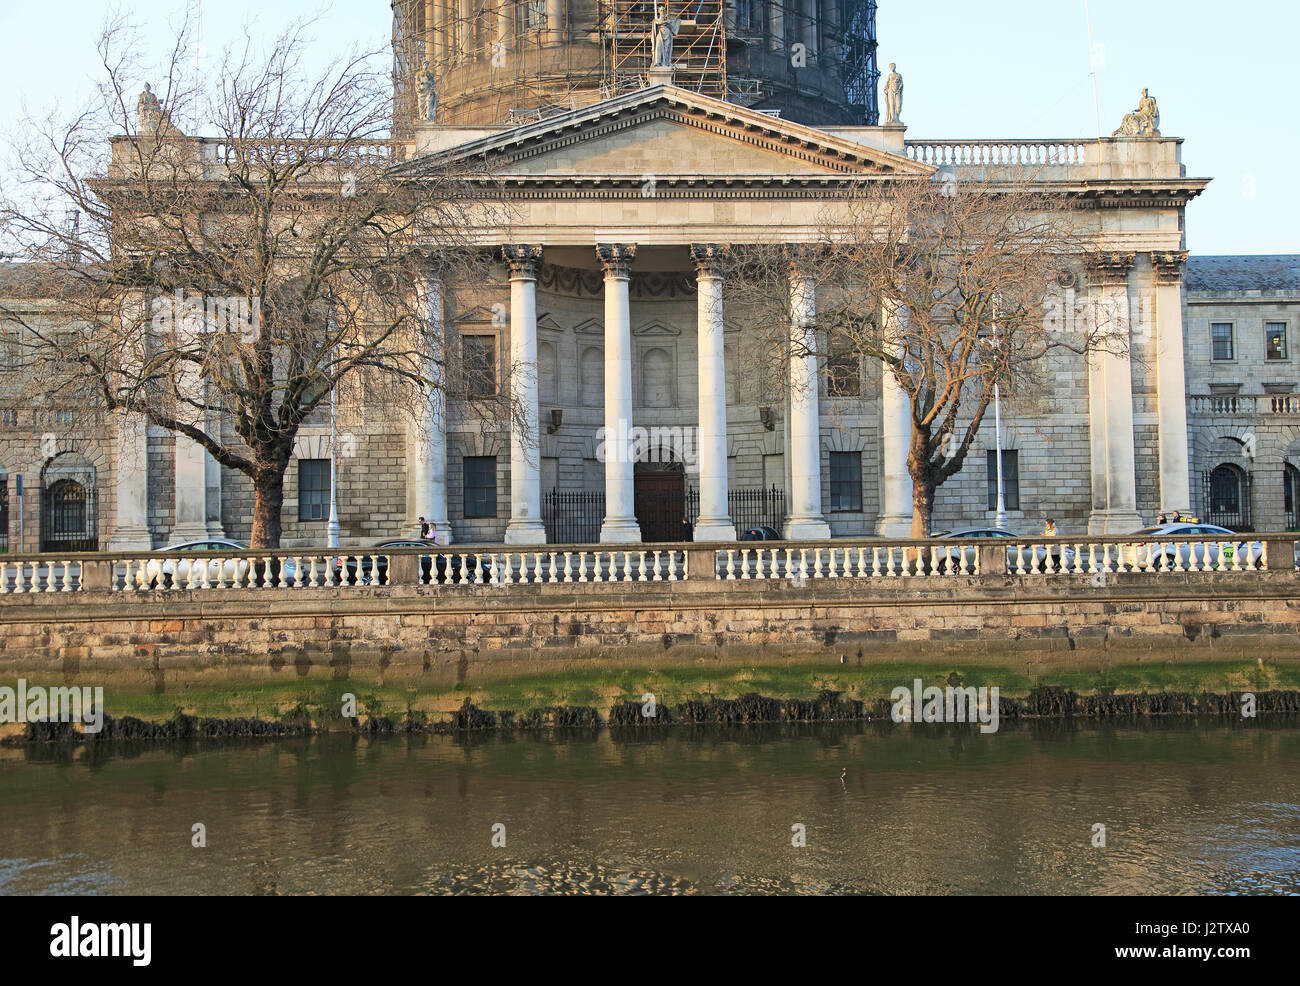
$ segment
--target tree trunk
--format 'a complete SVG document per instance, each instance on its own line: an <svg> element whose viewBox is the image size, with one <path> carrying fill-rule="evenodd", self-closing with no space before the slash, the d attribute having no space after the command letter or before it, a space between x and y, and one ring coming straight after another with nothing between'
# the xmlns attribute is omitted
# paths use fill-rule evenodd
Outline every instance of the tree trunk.
<svg viewBox="0 0 1300 986"><path fill-rule="evenodd" d="M282 531L282 511L284 495L284 476L287 467L286 463L277 467L273 465L260 470L254 479L253 523L250 538L250 548L279 548Z"/></svg>
<svg viewBox="0 0 1300 986"><path fill-rule="evenodd" d="M932 516L936 490L936 486L931 482L918 479L913 475L913 513L911 535L913 539L928 538L931 531Z"/></svg>

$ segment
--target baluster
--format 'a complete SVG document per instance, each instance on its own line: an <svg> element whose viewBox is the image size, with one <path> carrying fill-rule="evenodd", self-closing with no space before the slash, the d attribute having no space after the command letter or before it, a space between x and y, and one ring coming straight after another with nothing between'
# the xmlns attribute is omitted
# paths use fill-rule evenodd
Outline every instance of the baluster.
<svg viewBox="0 0 1300 986"><path fill-rule="evenodd" d="M800 578L804 580L808 579L807 556L807 548L800 548Z"/></svg>
<svg viewBox="0 0 1300 986"><path fill-rule="evenodd" d="M1232 571L1243 571L1244 567L1241 560L1244 548L1249 551L1248 545L1233 545L1233 552Z"/></svg>
<svg viewBox="0 0 1300 986"><path fill-rule="evenodd" d="M585 583L589 581L587 575L586 552L578 552L578 567L579 577L577 581L580 583ZM598 562L599 553L594 553Z"/></svg>

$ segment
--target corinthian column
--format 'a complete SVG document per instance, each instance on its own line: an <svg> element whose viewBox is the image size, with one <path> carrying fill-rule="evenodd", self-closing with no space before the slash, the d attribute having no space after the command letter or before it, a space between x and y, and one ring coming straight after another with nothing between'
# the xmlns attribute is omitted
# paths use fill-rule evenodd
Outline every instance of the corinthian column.
<svg viewBox="0 0 1300 986"><path fill-rule="evenodd" d="M1190 516L1190 478L1188 448L1186 384L1184 360L1183 289L1183 268L1188 256L1186 250L1150 254L1156 285L1156 370L1159 419L1160 507L1163 512L1177 511Z"/></svg>
<svg viewBox="0 0 1300 986"><path fill-rule="evenodd" d="M635 514L634 489L634 467L631 435L632 409L630 319L629 284L631 264L637 248L632 244L598 244L596 252L604 270L605 320L605 442L606 512L600 535L601 543L640 542L641 532Z"/></svg>
<svg viewBox="0 0 1300 986"><path fill-rule="evenodd" d="M700 509L693 536L698 542L736 540L736 529L729 516L727 458L726 388L721 264L722 248L716 244L693 244L690 253L697 269L698 309L697 325L699 430L698 441L700 476Z"/></svg>
<svg viewBox="0 0 1300 986"><path fill-rule="evenodd" d="M1143 525L1136 508L1136 494L1129 305L1127 280L1134 258L1134 254L1100 253L1084 258L1092 291L1091 303L1094 331L1099 335L1099 346L1089 357L1089 400L1092 502L1088 533L1100 535L1128 533Z"/></svg>
<svg viewBox="0 0 1300 986"><path fill-rule="evenodd" d="M815 330L815 284L813 279L796 266L791 271L790 293L792 317L790 331L790 364L789 368L791 512L785 526L785 537L789 539L826 539L830 537L830 529L822 513L820 461L819 383Z"/></svg>
<svg viewBox="0 0 1300 986"><path fill-rule="evenodd" d="M510 245L502 249L510 266L511 303L510 312L510 333L512 417L518 422L511 430L511 518L505 534L506 544L543 544L547 540L540 507L540 450L537 369L536 308L536 276L541 262L542 248L536 245Z"/></svg>

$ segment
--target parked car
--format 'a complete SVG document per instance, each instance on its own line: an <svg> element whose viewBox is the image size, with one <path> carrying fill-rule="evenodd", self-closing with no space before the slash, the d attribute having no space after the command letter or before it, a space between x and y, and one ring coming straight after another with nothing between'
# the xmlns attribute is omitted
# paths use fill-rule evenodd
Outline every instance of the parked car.
<svg viewBox="0 0 1300 986"><path fill-rule="evenodd" d="M1056 571L1073 565L1075 552L1073 547L1064 545L1059 550L1045 545L1034 545L1032 549L1017 553L1015 546L1007 546L1007 564L1009 572L1016 572L1020 558L1033 571L1048 569ZM1023 536L1002 528L986 527L967 527L959 529L933 533L931 538L961 540L1002 539L1024 540ZM973 545L960 547L962 569L973 569L978 549ZM947 559L940 557L937 569L942 572L947 570ZM929 564L928 551L925 564Z"/></svg>
<svg viewBox="0 0 1300 986"><path fill-rule="evenodd" d="M1205 565L1229 567L1236 565L1236 558L1239 553L1243 567L1255 568L1262 564L1263 546L1261 542L1242 542L1236 540L1240 535L1224 527L1200 523L1177 523L1147 527L1134 532L1132 536L1140 540L1122 545L1119 554L1120 564L1133 570L1142 570L1148 567L1148 546L1150 546L1150 568L1155 569L1173 569L1178 558L1183 567L1190 567L1194 558L1198 567ZM1208 543L1187 542L1162 544L1161 537L1204 537ZM1229 542L1224 545L1221 560L1219 542Z"/></svg>
<svg viewBox="0 0 1300 986"><path fill-rule="evenodd" d="M744 530L738 537L738 541L776 541L783 540L782 536L775 528L768 526L757 526Z"/></svg>
<svg viewBox="0 0 1300 986"><path fill-rule="evenodd" d="M137 585L150 588L178 586L184 587L192 581L201 583L201 574L194 571L192 579L192 559L167 557L149 561L135 575ZM253 579L261 579L263 563L255 559L241 558L212 558L207 561L209 582L245 582L251 561L254 567ZM208 551L217 552L241 552L249 550L247 545L228 539L206 539L173 544L154 551L159 555L172 555L182 552ZM284 583L293 583L295 576L295 567L292 559L271 558L271 579L278 574Z"/></svg>
<svg viewBox="0 0 1300 986"><path fill-rule="evenodd" d="M370 553L359 557L349 556L336 559L336 565L346 569L345 583L351 585L385 584L387 580L388 558L382 553L385 549L437 547L436 542L417 539L389 539L373 545L373 553L379 555L377 562L373 562ZM449 581L459 583L464 566L461 554L434 554L420 555L421 577L441 584ZM466 581L478 581L480 571L483 582L489 581L491 577L491 560L470 556L470 567L466 575Z"/></svg>

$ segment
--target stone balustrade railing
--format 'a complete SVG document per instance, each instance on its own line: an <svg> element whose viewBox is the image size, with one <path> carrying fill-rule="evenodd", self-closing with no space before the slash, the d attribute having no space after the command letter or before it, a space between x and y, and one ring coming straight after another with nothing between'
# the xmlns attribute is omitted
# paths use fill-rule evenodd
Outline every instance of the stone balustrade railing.
<svg viewBox="0 0 1300 986"><path fill-rule="evenodd" d="M916 161L937 166L1059 166L1084 164L1087 142L1075 139L1014 139L1010 140L943 140L905 141L904 148L907 156Z"/></svg>
<svg viewBox="0 0 1300 986"><path fill-rule="evenodd" d="M306 151L311 159L343 165L349 164L383 166L404 160L406 146L398 142L379 141L351 144L345 147L302 140L252 140L235 142L221 139L203 139L200 146L200 160L206 164L228 164L240 154L253 159L281 163L297 159Z"/></svg>
<svg viewBox="0 0 1300 986"><path fill-rule="evenodd" d="M1153 576L1177 573L1295 571L1300 563L1295 533L1244 535L1232 542L1187 536L1139 542L1132 536L948 540L851 539L810 542L677 543L640 545L450 546L433 549L408 548L371 552L361 548L254 550L238 552L133 552L0 555L0 595L101 591L127 596L166 592L248 589L290 591L322 587L355 588L395 585L491 586L700 581L786 581L804 585L808 579L949 579L982 576L1034 578L1053 575L1101 577L1124 575Z"/></svg>
<svg viewBox="0 0 1300 986"><path fill-rule="evenodd" d="M1193 396L1189 397L1189 413L1208 415L1300 415L1300 395L1290 394L1266 394L1264 395L1223 395Z"/></svg>

